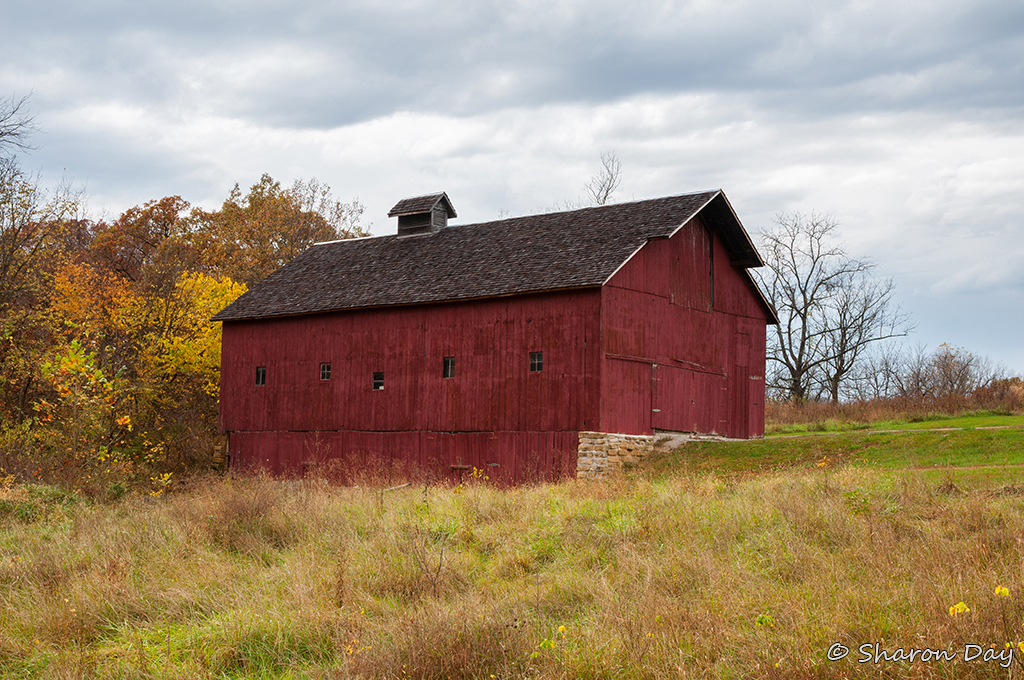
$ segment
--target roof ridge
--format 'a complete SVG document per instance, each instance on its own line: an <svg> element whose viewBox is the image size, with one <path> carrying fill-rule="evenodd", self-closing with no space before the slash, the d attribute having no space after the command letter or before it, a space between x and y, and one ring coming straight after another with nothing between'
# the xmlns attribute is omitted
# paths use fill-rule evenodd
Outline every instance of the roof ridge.
<svg viewBox="0 0 1024 680"><path fill-rule="evenodd" d="M364 308L441 302L601 286L649 240L667 238L695 216L707 214L707 226L721 234L732 259L744 267L748 238L732 212L719 199L721 190L695 192L550 213L542 213L446 227L421 238L407 238L392 234L326 241L308 249L216 315L215 320L255 319Z"/></svg>
<svg viewBox="0 0 1024 680"><path fill-rule="evenodd" d="M351 242L368 240L369 239L384 238L388 236L393 236L392 234L376 235L371 235L366 236L352 237L337 239L335 239L328 241L315 242L308 247L311 247L342 242Z"/></svg>
<svg viewBox="0 0 1024 680"><path fill-rule="evenodd" d="M529 218L533 217L562 215L590 210L597 210L634 204L700 195L721 193L722 189L712 189L710 190L688 192L662 197L619 202L596 206L590 206L554 212L540 212L502 218L486 221L461 224L448 224L443 230L449 230L467 227L476 227ZM349 243L368 239L397 237L397 234L382 234L361 237L337 239L313 243L310 247L344 242ZM415 196L406 198L419 198L441 194L425 194L421 196Z"/></svg>
<svg viewBox="0 0 1024 680"><path fill-rule="evenodd" d="M618 202L556 211L529 213L516 216L511 216L490 221L456 225L451 225L447 228L479 225L480 224L488 224L532 217L561 215L592 210L599 210L628 205L673 199L706 194L714 194L721 193L722 189L711 189L709 190L688 192L659 197Z"/></svg>

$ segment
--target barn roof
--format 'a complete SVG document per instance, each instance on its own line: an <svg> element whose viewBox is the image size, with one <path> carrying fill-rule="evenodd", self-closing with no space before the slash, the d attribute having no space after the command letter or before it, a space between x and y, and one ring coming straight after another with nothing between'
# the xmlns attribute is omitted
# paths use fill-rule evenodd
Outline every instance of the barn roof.
<svg viewBox="0 0 1024 680"><path fill-rule="evenodd" d="M668 237L698 213L723 241L733 262L741 267L755 267L764 264L721 190L553 213L533 215L477 224L450 226L422 236L385 236L327 242L310 247L213 317L215 321L253 319L373 307L451 301L603 285L648 240ZM432 206L445 194L406 200L433 199ZM401 201L392 211L409 209Z"/></svg>

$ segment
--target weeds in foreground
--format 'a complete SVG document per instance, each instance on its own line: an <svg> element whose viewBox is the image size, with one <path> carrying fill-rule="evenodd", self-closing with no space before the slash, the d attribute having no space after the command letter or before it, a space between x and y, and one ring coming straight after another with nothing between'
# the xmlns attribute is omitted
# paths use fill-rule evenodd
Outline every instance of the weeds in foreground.
<svg viewBox="0 0 1024 680"><path fill-rule="evenodd" d="M0 577L6 605L0 612L0 675L13 678L96 677L521 678L768 677L1007 677L997 661L983 662L984 649L1024 657L1024 542L1020 540L1024 503L1018 494L946 494L914 475L810 464L802 468L744 478L679 475L501 490L474 483L461 488L403 487L381 495L378 488L340 488L317 482L278 482L262 478L202 480L175 494L100 504L46 487L7 485L0 489ZM926 648L960 650L954 662L858 663L858 647L871 642L883 650ZM837 643L851 650L849 657L830 662L827 651ZM981 645L978 660L964 662L965 645Z"/></svg>

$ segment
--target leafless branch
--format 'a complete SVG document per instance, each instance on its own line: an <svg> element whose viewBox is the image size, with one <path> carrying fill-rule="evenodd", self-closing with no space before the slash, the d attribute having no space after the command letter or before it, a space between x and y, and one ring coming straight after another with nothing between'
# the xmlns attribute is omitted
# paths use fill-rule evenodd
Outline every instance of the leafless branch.
<svg viewBox="0 0 1024 680"><path fill-rule="evenodd" d="M592 204L600 206L608 203L621 182L621 164L614 152L601 153L601 162L602 166L598 173L589 180L584 186L587 194Z"/></svg>
<svg viewBox="0 0 1024 680"><path fill-rule="evenodd" d="M32 148L27 142L28 137L37 129L34 124L34 116L30 115L27 110L28 95L20 98L12 96L9 100L0 100L0 153L18 150L27 150Z"/></svg>

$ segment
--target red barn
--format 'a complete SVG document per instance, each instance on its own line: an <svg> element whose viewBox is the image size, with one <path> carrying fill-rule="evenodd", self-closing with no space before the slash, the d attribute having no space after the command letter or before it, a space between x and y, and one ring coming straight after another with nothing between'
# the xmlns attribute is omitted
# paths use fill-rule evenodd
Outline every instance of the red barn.
<svg viewBox="0 0 1024 680"><path fill-rule="evenodd" d="M304 468L335 457L354 469L371 459L456 478L474 467L505 483L595 474L646 450L658 432L714 433L736 439L763 436L766 324L778 321L746 270L764 264L721 190L468 225L447 226L456 213L445 193L402 200L389 214L398 217L398 234L315 244L215 316L223 324L220 420L232 467L265 467L278 474L301 474Z"/></svg>

